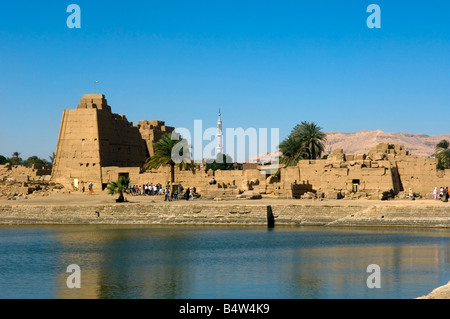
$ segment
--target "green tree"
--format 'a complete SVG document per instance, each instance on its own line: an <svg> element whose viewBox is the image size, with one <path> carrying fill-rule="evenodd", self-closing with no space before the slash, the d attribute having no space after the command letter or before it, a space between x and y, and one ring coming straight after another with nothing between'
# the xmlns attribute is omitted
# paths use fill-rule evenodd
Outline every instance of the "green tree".
<svg viewBox="0 0 450 319"><path fill-rule="evenodd" d="M109 182L107 188L108 194L115 195L113 194L119 193L119 198L115 201L118 202L123 202L125 201L124 197L124 193L128 193L130 180L128 176L119 176L118 180L115 182Z"/></svg>
<svg viewBox="0 0 450 319"><path fill-rule="evenodd" d="M169 165L171 174L170 183L173 184L175 180L175 166L185 166L189 163L192 163L190 156L189 147L190 147L185 139L182 139L180 135L174 132L175 133L171 133L163 135L159 141L153 144L154 148L154 155L149 158L144 165L144 170L156 169L162 166Z"/></svg>
<svg viewBox="0 0 450 319"><path fill-rule="evenodd" d="M8 158L8 162L12 164L13 165L22 165L22 158L20 156L20 152L14 152L10 158Z"/></svg>
<svg viewBox="0 0 450 319"><path fill-rule="evenodd" d="M437 167L437 169L446 169L450 168L450 145L449 141L445 140L442 140L436 145L435 150L435 155L438 160Z"/></svg>
<svg viewBox="0 0 450 319"><path fill-rule="evenodd" d="M30 156L29 158L24 161L23 162L22 164L27 167L31 167L34 164L46 164L48 163L47 160L39 158L38 156Z"/></svg>
<svg viewBox="0 0 450 319"><path fill-rule="evenodd" d="M280 158L280 163L289 166L295 166L299 160L304 159L306 156L305 145L291 135L281 142L279 146L279 150L282 154Z"/></svg>
<svg viewBox="0 0 450 319"><path fill-rule="evenodd" d="M8 159L5 157L1 155L0 156L0 165L2 165L8 163Z"/></svg>
<svg viewBox="0 0 450 319"><path fill-rule="evenodd" d="M324 149L324 142L326 142L326 134L322 132L322 128L313 122L307 122L303 121L300 125L295 126L291 134L294 138L300 141L303 145L305 149L307 159L315 159L320 158Z"/></svg>
<svg viewBox="0 0 450 319"><path fill-rule="evenodd" d="M320 158L324 150L324 144L326 141L326 134L322 132L322 128L317 125L313 122L305 122L305 121L300 124L295 126L288 137L281 142L279 146L279 149L282 154L280 158L280 163L290 166L295 166L299 160L306 159L315 159Z"/></svg>
<svg viewBox="0 0 450 319"><path fill-rule="evenodd" d="M207 163L206 168L208 170L210 169L214 171L219 170L231 170L235 169L233 160L231 156L225 154L219 153L218 153L215 160L211 163Z"/></svg>

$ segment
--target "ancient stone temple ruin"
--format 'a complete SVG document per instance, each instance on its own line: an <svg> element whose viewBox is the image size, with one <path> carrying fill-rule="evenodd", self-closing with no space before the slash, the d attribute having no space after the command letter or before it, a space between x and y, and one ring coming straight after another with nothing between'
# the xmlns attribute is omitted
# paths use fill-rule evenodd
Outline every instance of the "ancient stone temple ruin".
<svg viewBox="0 0 450 319"><path fill-rule="evenodd" d="M78 188L80 183L94 183L98 190L100 185L104 188L110 179L110 175L128 175L132 172L138 173L148 157L153 153L152 143L157 141L162 135L173 131L172 127L165 126L164 121L142 121L135 125L127 120L126 116L113 113L103 94L84 94L76 109L65 109L63 113L52 174L52 180L65 186Z"/></svg>
<svg viewBox="0 0 450 319"><path fill-rule="evenodd" d="M411 189L416 193L428 198L435 187L450 187L450 170L436 170L437 159L412 157L401 145L379 144L365 154L345 154L342 149L335 150L325 159L299 161L296 166L280 167L278 174L271 174L266 165L253 164L243 165L244 169L212 172L202 169L194 171L177 169L175 173L175 184L181 183L185 187L195 188L203 198L259 198L264 196L278 198L309 198L348 199L357 198L380 199L396 196ZM172 132L174 128L165 125L165 121L141 121L136 125L128 121L125 116L113 113L104 96L100 94L85 94L76 109L64 109L51 180L73 190L80 189L80 184L93 183L96 190L103 190L109 181L116 181L120 175L130 176L130 184L167 184L170 179L170 167L162 167L157 170L143 171L142 167L148 157L153 155L153 143L159 140L164 134ZM209 183L213 177L217 183Z"/></svg>
<svg viewBox="0 0 450 319"><path fill-rule="evenodd" d="M296 167L288 167L283 170L285 180L310 184L314 190L330 198L363 198L367 197L380 198L397 195L402 192L408 192L410 187L416 193L425 195L432 193L434 187L450 185L450 174L448 170L442 171L436 170L437 159L431 158L420 158L409 155L404 146L382 143L374 147L366 154L344 154L342 149L338 149L329 154L327 159L315 160L301 160Z"/></svg>

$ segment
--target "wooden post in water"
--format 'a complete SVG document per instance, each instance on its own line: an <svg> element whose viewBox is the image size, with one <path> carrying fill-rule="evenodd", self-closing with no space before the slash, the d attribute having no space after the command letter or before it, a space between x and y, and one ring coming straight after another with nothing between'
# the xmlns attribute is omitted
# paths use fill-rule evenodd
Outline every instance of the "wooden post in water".
<svg viewBox="0 0 450 319"><path fill-rule="evenodd" d="M267 224L268 228L273 228L275 226L275 222L273 213L272 208L269 204L267 207Z"/></svg>

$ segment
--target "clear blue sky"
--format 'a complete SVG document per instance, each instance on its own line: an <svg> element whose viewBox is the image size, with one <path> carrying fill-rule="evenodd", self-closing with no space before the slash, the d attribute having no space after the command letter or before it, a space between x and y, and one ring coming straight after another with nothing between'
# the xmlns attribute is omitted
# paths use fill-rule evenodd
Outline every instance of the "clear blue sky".
<svg viewBox="0 0 450 319"><path fill-rule="evenodd" d="M205 127L215 126L217 108L221 108L224 127L280 127L280 137L284 138L294 126L302 121L314 121L326 131L352 132L380 129L389 132L403 132L433 134L449 133L450 102L450 1L357 0L335 1L237 1L231 0L179 1L98 1L64 0L24 1L2 1L0 9L0 154L9 156L15 151L21 152L23 158L33 155L47 158L55 150L63 108L75 108L84 93L94 93L94 81L98 80L97 93L104 93L114 113L125 114L130 121L161 119L171 126L192 128L194 119L202 119ZM81 7L81 29L68 29L66 7L73 2ZM381 7L381 29L368 29L366 7L373 2Z"/></svg>

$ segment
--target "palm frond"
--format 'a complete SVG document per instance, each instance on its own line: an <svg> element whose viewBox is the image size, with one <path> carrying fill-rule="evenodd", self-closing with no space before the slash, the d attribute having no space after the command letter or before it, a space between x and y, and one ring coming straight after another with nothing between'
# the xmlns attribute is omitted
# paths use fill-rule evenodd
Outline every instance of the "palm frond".
<svg viewBox="0 0 450 319"><path fill-rule="evenodd" d="M442 151L449 149L450 143L448 140L442 139L435 147L435 153L437 154Z"/></svg>
<svg viewBox="0 0 450 319"><path fill-rule="evenodd" d="M129 177L121 176L120 175L117 181L112 181L108 183L107 188L108 194L113 195L117 193L127 193L130 181Z"/></svg>

